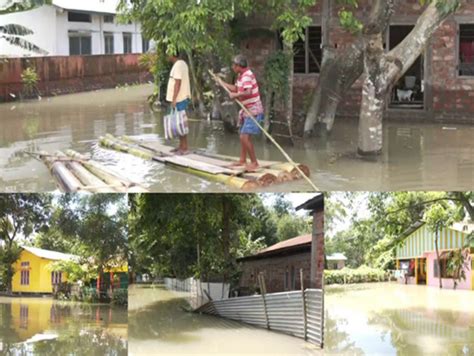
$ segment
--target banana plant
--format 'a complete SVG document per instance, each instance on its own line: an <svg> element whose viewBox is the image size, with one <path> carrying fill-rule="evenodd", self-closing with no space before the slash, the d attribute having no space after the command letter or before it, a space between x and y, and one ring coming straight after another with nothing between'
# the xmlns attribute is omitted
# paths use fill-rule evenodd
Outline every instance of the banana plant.
<svg viewBox="0 0 474 356"><path fill-rule="evenodd" d="M10 44L32 52L40 54L47 54L47 52L31 42L25 39L24 36L27 36L33 34L33 31L21 25L15 24L9 24L0 26L0 38L10 43Z"/></svg>

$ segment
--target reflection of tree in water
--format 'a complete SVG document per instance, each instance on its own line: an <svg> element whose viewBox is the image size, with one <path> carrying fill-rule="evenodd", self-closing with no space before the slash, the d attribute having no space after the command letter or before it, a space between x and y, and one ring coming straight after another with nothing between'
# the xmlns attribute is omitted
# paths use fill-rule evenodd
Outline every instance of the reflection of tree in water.
<svg viewBox="0 0 474 356"><path fill-rule="evenodd" d="M191 332L196 332L203 329L235 329L243 327L248 328L253 327L236 322L212 316L187 312L182 308L189 308L189 305L185 299L172 299L158 302L137 311L133 311L129 312L129 334L131 339L158 339L163 341L176 342L190 342L195 340L197 336L190 335Z"/></svg>
<svg viewBox="0 0 474 356"><path fill-rule="evenodd" d="M351 341L351 336L348 332L344 331L343 332L344 326L348 324L348 319L342 318L332 319L327 310L325 313L325 328L324 337L325 349L331 352L335 352L339 354L345 354L360 355L365 354L361 348L355 346L355 342Z"/></svg>
<svg viewBox="0 0 474 356"><path fill-rule="evenodd" d="M391 343L397 350L399 354L417 355L426 352L426 346L419 341L423 338L436 339L440 345L443 345L444 351L451 355L469 355L474 354L474 328L467 325L463 326L460 322L463 318L469 322L469 317L466 318L466 313L448 310L438 310L432 313L423 308L413 308L401 310L388 310L381 313L372 313L368 320L369 324L383 326L385 330L383 336L390 334ZM471 324L473 320L471 316Z"/></svg>

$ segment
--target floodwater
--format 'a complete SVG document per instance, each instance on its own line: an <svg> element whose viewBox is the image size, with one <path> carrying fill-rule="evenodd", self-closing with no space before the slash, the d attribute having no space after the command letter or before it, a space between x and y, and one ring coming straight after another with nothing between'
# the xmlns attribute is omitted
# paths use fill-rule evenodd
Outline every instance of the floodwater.
<svg viewBox="0 0 474 356"><path fill-rule="evenodd" d="M38 192L55 190L55 184L45 166L24 152L42 150L50 152L72 148L83 153L92 153L93 158L114 169L121 174L145 185L155 192L219 192L230 191L229 187L180 172L156 163L146 162L139 158L103 149L97 146L97 139L106 133L164 139L161 115L151 113L145 100L152 91L151 84L132 87L68 95L21 103L10 103L0 104L0 191L6 192L29 191ZM305 163L310 167L312 179L320 190L369 190L373 191L390 190L470 190L474 184L474 126L468 126L427 123L387 122L384 129L385 148L382 155L375 161L362 160L356 157L357 133L357 124L355 120L337 120L332 136L328 140L316 139L298 143L293 147L284 144L285 149L295 161ZM239 135L224 132L222 123L203 120L193 120L190 125L189 141L192 147L205 148L210 152L235 156L239 154ZM284 160L280 152L262 137L256 140L257 157L267 160ZM303 180L271 187L271 191L302 191L311 189L307 183Z"/></svg>
<svg viewBox="0 0 474 356"><path fill-rule="evenodd" d="M107 355L112 356L127 355L127 341L128 337L127 318L127 310L104 305L96 305L55 301L50 298L14 298L0 297L0 355L48 355Z"/></svg>
<svg viewBox="0 0 474 356"><path fill-rule="evenodd" d="M135 286L129 286L129 355L169 355L180 354L207 355L211 354L222 355L232 354L241 355L261 354L276 355L303 355L310 356L321 355L321 351L314 346L298 338L279 333L269 331L244 324L208 315L201 315L188 312L182 308L188 308L187 298L188 294L169 291L160 286Z"/></svg>
<svg viewBox="0 0 474 356"><path fill-rule="evenodd" d="M376 355L474 355L474 291L450 290L440 290L434 287L402 285L391 283L370 284L341 286L330 286L325 289L326 320L325 341L325 354Z"/></svg>

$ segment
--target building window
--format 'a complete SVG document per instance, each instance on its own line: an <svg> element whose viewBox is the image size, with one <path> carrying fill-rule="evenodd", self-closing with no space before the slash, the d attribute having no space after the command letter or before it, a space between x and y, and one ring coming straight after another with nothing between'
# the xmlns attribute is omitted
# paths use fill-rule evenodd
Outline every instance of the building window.
<svg viewBox="0 0 474 356"><path fill-rule="evenodd" d="M62 272L51 272L51 281L52 285L57 285L61 283L62 281Z"/></svg>
<svg viewBox="0 0 474 356"><path fill-rule="evenodd" d="M92 55L91 46L91 38L90 34L69 33L69 51L70 55Z"/></svg>
<svg viewBox="0 0 474 356"><path fill-rule="evenodd" d="M470 24L468 25L460 25L459 36L459 75L464 76L474 76L474 24Z"/></svg>
<svg viewBox="0 0 474 356"><path fill-rule="evenodd" d="M132 34L130 33L123 33L123 41L124 53L132 53Z"/></svg>
<svg viewBox="0 0 474 356"><path fill-rule="evenodd" d="M29 306L27 305L20 304L20 328L24 329L28 329L28 326Z"/></svg>
<svg viewBox="0 0 474 356"><path fill-rule="evenodd" d="M20 284L28 286L29 285L30 277L29 262L21 262L21 263Z"/></svg>
<svg viewBox="0 0 474 356"><path fill-rule="evenodd" d="M75 12L68 12L68 21L71 22L82 22L91 23L91 16L90 14Z"/></svg>
<svg viewBox="0 0 474 356"><path fill-rule="evenodd" d="M113 25L114 21L114 15L104 15L104 23L112 23Z"/></svg>
<svg viewBox="0 0 474 356"><path fill-rule="evenodd" d="M293 45L294 55L294 73L310 74L311 73L319 73L320 71L322 59L322 51L321 47L322 41L322 29L318 26L311 26L306 29L304 40L300 39Z"/></svg>
<svg viewBox="0 0 474 356"><path fill-rule="evenodd" d="M106 54L114 54L114 37L113 33L105 33L104 35L105 53Z"/></svg>
<svg viewBox="0 0 474 356"><path fill-rule="evenodd" d="M441 266L441 278L454 278L453 274L448 272L448 260L445 256L440 258ZM438 264L438 260L434 260L433 263L434 277L436 278L440 278L439 268Z"/></svg>
<svg viewBox="0 0 474 356"><path fill-rule="evenodd" d="M149 40L144 37L143 36L142 34L142 51L143 53L147 53L149 50Z"/></svg>

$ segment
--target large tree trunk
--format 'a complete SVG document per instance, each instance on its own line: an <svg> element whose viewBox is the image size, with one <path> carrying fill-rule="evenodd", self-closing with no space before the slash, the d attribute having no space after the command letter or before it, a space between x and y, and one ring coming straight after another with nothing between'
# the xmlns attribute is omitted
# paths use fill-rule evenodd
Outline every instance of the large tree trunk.
<svg viewBox="0 0 474 356"><path fill-rule="evenodd" d="M458 0L446 1L448 8L442 12L438 7L437 2L430 3L419 18L414 28L406 38L396 47L388 53L383 53L382 33L378 31L369 33L365 36L364 75L363 95L360 116L359 128L358 153L366 155L380 154L383 146L383 131L382 127L383 113L386 106L388 97L386 94L391 88L407 71L424 51L431 37L447 16L456 11Z"/></svg>
<svg viewBox="0 0 474 356"><path fill-rule="evenodd" d="M336 113L339 104L341 100L354 83L361 75L363 71L363 56L365 45L364 37L359 36L354 42L335 56L335 49L331 48L327 45L324 48L322 66L318 85L313 96L309 110L306 117L304 130L306 135L312 134L316 123L320 122L323 131L331 131L333 126ZM378 32L385 32L389 24L395 5L398 0L377 0L373 7L364 31L370 30L371 33ZM322 31L331 31L329 26Z"/></svg>
<svg viewBox="0 0 474 356"><path fill-rule="evenodd" d="M195 96L198 102L198 108L199 114L202 118L206 116L206 110L202 96L202 88L199 81L198 82L196 71L196 66L195 68L193 57L191 53L187 53L188 60L190 72L191 72L191 76L194 86L193 91L194 89Z"/></svg>

